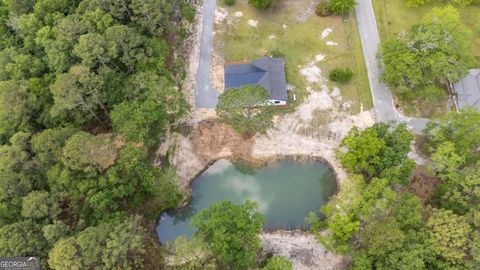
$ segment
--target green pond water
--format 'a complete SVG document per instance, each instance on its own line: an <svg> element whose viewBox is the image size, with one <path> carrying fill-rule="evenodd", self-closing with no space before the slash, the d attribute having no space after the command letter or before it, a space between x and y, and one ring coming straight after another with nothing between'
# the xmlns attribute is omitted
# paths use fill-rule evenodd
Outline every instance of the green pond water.
<svg viewBox="0 0 480 270"><path fill-rule="evenodd" d="M318 212L321 206L325 204L336 191L336 183L334 175L326 164L319 162L305 162L285 160L274 163L258 170L254 170L243 167L237 166L226 160L220 160L215 163L192 183L192 198L188 207L163 214L156 229L159 239L163 243L176 238L181 235L191 236L194 231L189 225L190 218L196 213L219 201L227 199L235 203L241 203L248 199L258 202L260 210L264 214L266 223L264 228L273 229L296 229L309 227L306 221L307 214L312 211Z"/></svg>

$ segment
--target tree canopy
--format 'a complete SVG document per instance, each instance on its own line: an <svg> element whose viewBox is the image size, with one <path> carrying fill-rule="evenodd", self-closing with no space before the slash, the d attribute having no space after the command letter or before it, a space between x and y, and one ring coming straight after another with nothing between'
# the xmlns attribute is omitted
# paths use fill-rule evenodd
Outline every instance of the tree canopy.
<svg viewBox="0 0 480 270"><path fill-rule="evenodd" d="M420 89L440 83L446 84L448 82L454 83L463 78L476 62L471 53L471 34L461 20L459 11L450 5L445 7L435 8L423 17L421 23L414 25L410 31L394 39L390 39L383 43L380 49L379 58L383 66L382 80L397 90L402 91Z"/></svg>
<svg viewBox="0 0 480 270"><path fill-rule="evenodd" d="M236 205L229 201L222 201L213 205L194 216L191 220L191 225L197 229L196 235L205 241L221 265L237 269L246 269L255 263L257 253L261 247L260 235L264 221L263 216L259 212L257 203L248 200L244 204Z"/></svg>
<svg viewBox="0 0 480 270"><path fill-rule="evenodd" d="M235 89L231 89L220 95L216 109L217 113L222 121L230 125L238 132L252 135L258 132L260 133L264 132L273 125L271 109L267 103L269 98L269 94L267 90L261 86L257 85L248 85Z"/></svg>
<svg viewBox="0 0 480 270"><path fill-rule="evenodd" d="M188 34L187 29L195 14L191 1L143 0L8 0L0 2L0 256L40 256L43 269L93 269L102 266L109 269L152 269L161 264L163 256L155 236L147 232L153 216L168 208L174 208L182 198L176 184L178 177L175 171L167 165L156 167L152 166L151 154L155 145L166 132L167 128L187 111L188 107L181 90L185 55L176 52Z"/></svg>
<svg viewBox="0 0 480 270"><path fill-rule="evenodd" d="M339 151L339 160L351 176L344 182L340 191L320 210L326 219L322 220L312 213L309 217L312 230L318 239L326 248L352 257L352 269L474 269L479 261L478 242L478 205L480 190L479 158L476 152L479 144L475 142L476 137L466 138L480 130L475 120L479 113L472 110L465 110L428 123L425 133L430 162L426 167L416 168L431 176L430 182L437 177L440 181L428 198L419 198L410 177L413 164L404 166L413 136L401 125L377 124L362 131L354 129L343 139Z"/></svg>

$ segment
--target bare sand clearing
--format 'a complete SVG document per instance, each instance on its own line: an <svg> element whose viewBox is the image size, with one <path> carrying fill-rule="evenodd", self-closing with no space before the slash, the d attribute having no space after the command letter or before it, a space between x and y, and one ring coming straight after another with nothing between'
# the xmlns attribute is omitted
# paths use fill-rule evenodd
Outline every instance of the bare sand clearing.
<svg viewBox="0 0 480 270"><path fill-rule="evenodd" d="M348 263L346 259L329 252L322 246L318 244L318 242L313 235L298 231L276 231L274 232L264 233L262 236L262 245L265 251L273 253L287 258L292 261L294 269L303 270L309 269L330 270L345 269Z"/></svg>

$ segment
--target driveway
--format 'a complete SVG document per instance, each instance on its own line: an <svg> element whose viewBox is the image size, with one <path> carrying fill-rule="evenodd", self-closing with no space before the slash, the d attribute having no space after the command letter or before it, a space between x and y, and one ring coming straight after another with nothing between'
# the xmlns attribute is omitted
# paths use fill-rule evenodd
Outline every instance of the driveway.
<svg viewBox="0 0 480 270"><path fill-rule="evenodd" d="M215 108L217 104L219 93L212 88L210 75L212 63L213 41L213 32L214 20L216 5L216 0L204 0L203 8L202 25L200 47L200 54L199 64L196 76L196 82L195 101L196 107L203 108Z"/></svg>
<svg viewBox="0 0 480 270"><path fill-rule="evenodd" d="M379 77L381 73L376 57L380 43L380 39L372 3L371 0L358 0L355 11L364 54L364 57L367 69L376 116L378 121L384 122L393 121L399 121L406 122L409 127L416 133L420 133L428 121L428 119L418 118L409 118L400 114L395 108L392 95L386 85L380 81Z"/></svg>

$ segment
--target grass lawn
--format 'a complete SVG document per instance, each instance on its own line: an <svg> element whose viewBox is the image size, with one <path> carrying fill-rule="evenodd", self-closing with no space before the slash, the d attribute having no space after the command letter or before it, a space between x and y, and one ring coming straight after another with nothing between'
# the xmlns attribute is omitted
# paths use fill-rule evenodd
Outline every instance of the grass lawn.
<svg viewBox="0 0 480 270"><path fill-rule="evenodd" d="M305 11L312 0L280 1L279 6L271 10L260 11L248 6L245 0L237 0L235 6L226 8L230 16L238 12L242 12L243 16L235 18L232 24L221 24L215 37L215 50L222 53L225 62L247 61L267 55L272 51L276 50L283 54L286 61L287 82L295 87L296 103L291 98L289 103L295 106L306 96L306 82L299 70L315 60L316 56L322 54L326 56L324 60L316 64L327 79L330 70L337 67L350 68L355 73L354 78L350 83L337 85L344 100L352 102L351 113L359 113L361 106L369 110L372 106L372 100L362 50L355 19L353 15L346 19L334 16L321 18L314 14L305 16ZM322 41L321 33L328 28L334 30ZM248 24L249 20L259 21L257 27L253 27ZM326 46L328 40L339 44L336 46ZM328 86L335 86L334 82L328 82Z"/></svg>
<svg viewBox="0 0 480 270"><path fill-rule="evenodd" d="M411 8L407 7L404 0L372 0L380 34L382 41L390 38L394 38L403 31L408 32L413 24L419 23L424 15L430 11L436 6L443 6L446 4L439 0L433 0L427 5L416 8ZM428 102L419 98L406 98L399 96L396 97L397 102L407 115L412 116L418 116L431 117L436 115L443 114L447 111L447 107L443 105L447 99L447 94L443 95L436 101L432 101ZM480 62L480 6L469 6L462 8L458 8L461 14L464 24L473 32L472 47L472 51L478 62Z"/></svg>

